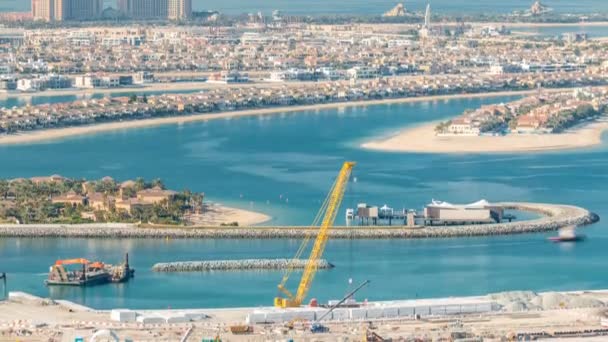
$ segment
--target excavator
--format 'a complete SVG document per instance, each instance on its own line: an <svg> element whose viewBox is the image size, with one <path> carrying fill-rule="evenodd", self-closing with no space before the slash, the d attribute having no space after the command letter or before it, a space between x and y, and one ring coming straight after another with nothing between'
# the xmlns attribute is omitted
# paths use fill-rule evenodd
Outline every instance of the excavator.
<svg viewBox="0 0 608 342"><path fill-rule="evenodd" d="M357 164L354 162L345 162L342 167L328 195L324 201L312 224L313 227L319 226L314 243L303 272L299 285L295 294L291 292L286 288L286 284L291 274L294 270L295 262L293 262L288 266L278 287L279 291L283 293L284 297L278 296L274 299L274 306L280 308L298 307L301 306L309 291L317 271L318 260L322 257L328 238L329 229L333 226L336 216L341 204L353 167ZM307 247L313 235L311 231L305 237L293 260L298 260L307 248Z"/></svg>

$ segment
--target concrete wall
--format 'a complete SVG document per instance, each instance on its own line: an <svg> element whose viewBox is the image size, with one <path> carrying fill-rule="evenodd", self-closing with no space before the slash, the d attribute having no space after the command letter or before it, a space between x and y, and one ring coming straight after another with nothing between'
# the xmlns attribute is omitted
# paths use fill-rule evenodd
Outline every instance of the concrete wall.
<svg viewBox="0 0 608 342"><path fill-rule="evenodd" d="M386 302L355 308L343 308L335 309L331 314L326 316L323 320L349 320L388 319L398 317L413 317L417 315L422 317L433 316L444 316L477 313L485 313L500 310L500 306L494 302L472 298L452 299L416 300L396 302ZM247 324L253 324L271 322L277 323L300 319L311 321L318 319L328 311L323 308L308 308L283 309L270 308L255 310L247 316Z"/></svg>

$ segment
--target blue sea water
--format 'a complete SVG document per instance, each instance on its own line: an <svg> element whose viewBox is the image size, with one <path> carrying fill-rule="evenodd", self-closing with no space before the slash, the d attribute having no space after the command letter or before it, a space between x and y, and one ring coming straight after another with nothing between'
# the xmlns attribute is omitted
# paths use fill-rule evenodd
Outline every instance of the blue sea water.
<svg viewBox="0 0 608 342"><path fill-rule="evenodd" d="M231 14L254 13L261 11L267 14L274 10L280 10L288 14L303 15L344 14L381 14L393 7L400 1L394 0L347 0L339 1L309 0L250 0L246 1L240 0L193 0L193 6L195 10L217 10L221 12ZM507 0L498 2L489 0L431 0L431 5L435 13L452 14L499 13L508 13L518 10L528 9L534 1L530 0ZM608 11L608 2L601 0L581 0L577 1L565 0L545 0L544 3L558 12L581 13L603 12ZM0 0L0 11L26 11L30 9L30 1L18 0ZM412 0L403 2L407 9L413 11L423 11L428 0ZM106 7L116 7L116 0L105 0Z"/></svg>
<svg viewBox="0 0 608 342"><path fill-rule="evenodd" d="M337 223L344 223L344 208L362 202L397 207L420 208L433 198L455 202L469 202L484 198L493 201L529 201L567 203L586 207L604 217L608 214L606 207L608 152L605 145L585 150L530 154L451 155L431 154L384 153L359 149L359 144L371 138L390 135L405 127L446 118L483 104L510 101L515 96L353 107L124 130L41 143L0 147L0 177L26 177L57 173L70 177L99 178L108 175L120 180L137 177L163 178L170 188L204 191L209 199L268 213L276 224L309 224L344 159L358 161L354 174L357 180L348 190ZM223 272L188 274L153 274L149 268L158 261L289 257L296 251L299 240L191 240L1 239L0 244L0 271L9 272L9 287L55 298L66 298L100 308L122 307L153 308L174 307L215 307L271 304L280 276L278 272ZM333 270L319 272L310 295L323 300L340 297L345 293L349 277L357 283L369 278L373 283L359 297L373 300L403 298L469 295L516 289L551 290L608 288L608 279L601 271L608 240L605 224L601 222L585 230L589 240L577 245L554 245L545 241L546 234L454 239L329 241L326 258L338 266ZM135 280L127 284L80 289L47 289L42 284L49 265L59 258L85 257L110 262L118 260L128 251L137 272Z"/></svg>

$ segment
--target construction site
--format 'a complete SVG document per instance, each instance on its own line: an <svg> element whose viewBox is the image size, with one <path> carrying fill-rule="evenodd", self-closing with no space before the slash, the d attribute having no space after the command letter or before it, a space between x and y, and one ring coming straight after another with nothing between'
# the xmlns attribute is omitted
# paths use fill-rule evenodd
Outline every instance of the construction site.
<svg viewBox="0 0 608 342"><path fill-rule="evenodd" d="M137 310L129 309L97 310L68 301L45 299L21 292L9 292L7 301L0 301L0 340L39 341L289 341L506 341L537 339L557 339L571 337L608 338L608 320L605 307L608 303L608 291L568 292L509 292L470 297L396 300L377 302L356 300L356 293L363 288L373 286L368 280L351 286L343 298L322 303L308 296L318 270L322 268L323 255L355 163L347 161L342 167L312 224L316 229L309 230L293 258L287 261L277 288L278 296L268 299L268 306L256 308L170 310ZM88 286L98 282L105 283L127 281L133 274L127 255L124 263L116 266L81 259L59 260L51 268L46 285ZM82 270L66 272L66 265L82 265ZM6 282L7 276L2 275L1 279Z"/></svg>

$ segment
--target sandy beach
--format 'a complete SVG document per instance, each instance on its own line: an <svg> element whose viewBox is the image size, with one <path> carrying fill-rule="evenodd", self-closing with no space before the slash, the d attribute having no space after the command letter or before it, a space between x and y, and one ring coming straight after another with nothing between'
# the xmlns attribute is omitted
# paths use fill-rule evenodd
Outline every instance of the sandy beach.
<svg viewBox="0 0 608 342"><path fill-rule="evenodd" d="M204 213L200 215L193 215L188 217L195 225L202 226L219 226L222 224L227 224L237 222L239 226L254 226L268 221L272 218L267 215L260 213L247 210L229 207L214 203L209 204L205 204Z"/></svg>
<svg viewBox="0 0 608 342"><path fill-rule="evenodd" d="M190 115L117 122L96 124L92 125L33 131L9 135L0 135L0 145L31 143L51 140L81 135L86 135L110 131L173 124L179 124L191 122L244 117L279 114L288 112L309 111L347 107L397 103L405 103L431 101L439 101L464 98L480 98L531 94L537 91L512 91L470 94L447 95L389 99L365 101L331 103L323 104L268 108L236 111L216 113ZM566 89L551 89L545 91L563 91Z"/></svg>
<svg viewBox="0 0 608 342"><path fill-rule="evenodd" d="M544 151L576 149L592 147L598 145L602 142L601 136L604 131L608 129L608 120L601 120L584 125L560 134L517 134L502 136L437 136L434 131L437 122L422 125L404 130L391 137L368 142L360 146L367 149L397 152L432 153L526 153Z"/></svg>

